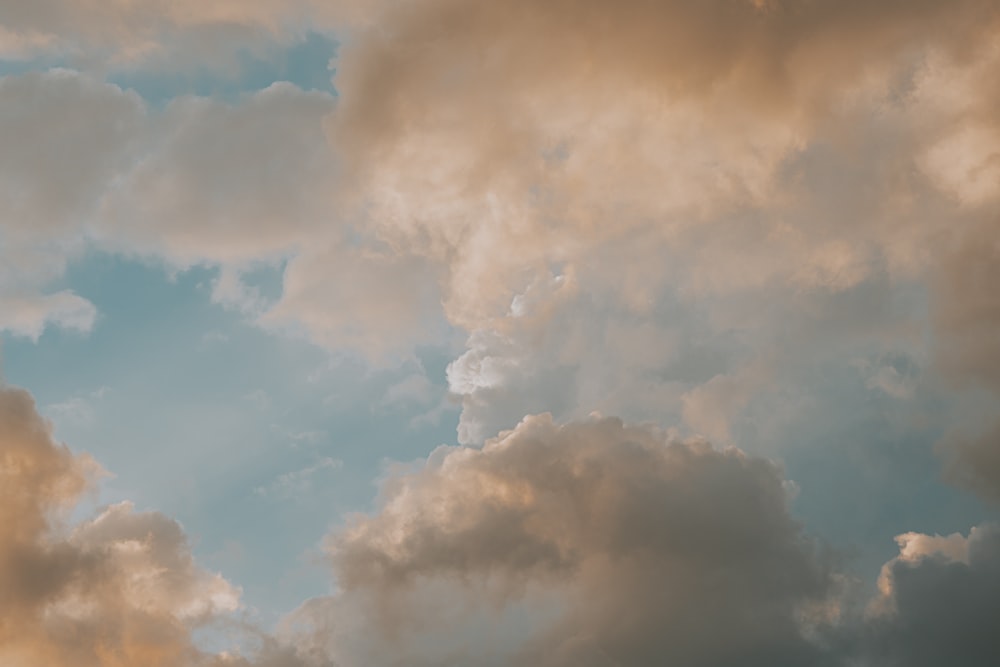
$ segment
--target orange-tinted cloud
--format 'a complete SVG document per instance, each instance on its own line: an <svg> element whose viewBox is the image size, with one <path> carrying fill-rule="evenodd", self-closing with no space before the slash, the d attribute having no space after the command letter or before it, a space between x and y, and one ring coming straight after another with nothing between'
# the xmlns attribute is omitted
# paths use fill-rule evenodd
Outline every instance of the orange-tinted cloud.
<svg viewBox="0 0 1000 667"><path fill-rule="evenodd" d="M186 536L178 523L157 512L136 512L128 502L110 506L95 517L71 527L67 522L69 511L101 471L91 459L74 454L53 440L50 425L37 414L31 395L21 390L0 386L0 663L12 667L191 667L224 657L205 654L192 643L192 631L239 607L239 590L216 574L205 571L194 562Z"/></svg>

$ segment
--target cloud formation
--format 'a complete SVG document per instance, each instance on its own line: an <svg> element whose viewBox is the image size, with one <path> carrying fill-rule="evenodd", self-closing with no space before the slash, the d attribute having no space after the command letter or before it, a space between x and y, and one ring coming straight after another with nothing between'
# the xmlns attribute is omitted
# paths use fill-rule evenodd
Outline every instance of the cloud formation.
<svg viewBox="0 0 1000 667"><path fill-rule="evenodd" d="M944 664L960 664L972 667L985 667L994 663L1000 649L993 627L1000 609L1000 530L995 525L987 524L972 529L967 537L957 534L945 537L909 533L897 537L901 554L885 565L879 581L882 596L874 601L865 633L866 665L928 667Z"/></svg>
<svg viewBox="0 0 1000 667"><path fill-rule="evenodd" d="M991 665L998 651L992 627L1000 578L1000 532L989 524L946 537L909 533L896 537L901 553L882 568L877 593L861 615L837 559L789 515L793 488L775 463L648 426L630 426L613 417L558 425L547 415L531 417L477 449L441 447L419 468L401 469L387 477L377 513L356 517L326 540L338 590L333 596L311 600L287 617L275 638L250 628L256 647L249 654L204 652L192 642L192 630L210 625L239 607L239 589L193 562L186 537L178 523L156 512L136 512L128 502L112 505L93 518L69 526L69 511L101 472L96 463L57 444L26 391L0 389L0 526L0 621L0 659L17 667L65 664L99 667L287 667L481 664L550 667L659 664L665 660L708 666L733 664L937 665L947 661L975 667Z"/></svg>
<svg viewBox="0 0 1000 667"><path fill-rule="evenodd" d="M619 419L599 419L559 426L544 415L530 418L478 449L441 448L418 470L389 478L378 514L358 518L327 543L341 593L335 598L313 602L299 612L334 629L328 645L339 665L452 664L637 665L679 661L691 665L756 664L817 664L818 652L805 635L828 621L835 608L832 569L820 550L790 517L780 468L735 450L717 451L703 441L684 441L652 428L625 426ZM518 613L530 620L518 624Z"/></svg>
<svg viewBox="0 0 1000 667"><path fill-rule="evenodd" d="M679 664L704 666L798 664L860 667L957 664L980 667L993 664L1000 649L993 631L1000 581L997 568L1000 531L991 523L945 537L913 532L896 536L899 554L882 567L874 596L842 569L844 561L804 533L788 511L795 487L772 462L646 426L630 426L610 417L559 425L542 415L528 418L479 449L442 447L418 467L401 468L386 478L377 512L355 518L326 540L339 591L332 596L310 600L288 618L301 630L300 645L330 655L337 665L522 665L537 667Z"/></svg>
<svg viewBox="0 0 1000 667"><path fill-rule="evenodd" d="M53 440L50 425L37 414L32 398L23 390L0 386L0 652L0 662L11 667L46 667L54 665L77 665L81 667L189 667L216 665L278 665L290 667L304 664L293 650L264 636L258 657L243 658L237 653L208 654L193 643L192 631L210 626L239 607L240 590L218 574L205 571L194 562L186 535L177 522L157 512L137 512L128 501L107 507L93 518L71 526L68 521L70 511L102 472L93 459L75 454Z"/></svg>
<svg viewBox="0 0 1000 667"><path fill-rule="evenodd" d="M993 664L998 651L985 621L997 616L996 529L986 524L966 537L903 534L864 624L841 599L842 573L791 517L783 473L766 459L592 413L678 424L722 444L743 443L738 417L757 408L766 435L782 413L758 408L780 392L808 401L820 375L846 366L858 372L857 384L900 403L937 400L951 408L940 446L949 478L989 499L1000 499L1000 336L997 202L1000 197L1000 6L988 0L706 0L546 0L409 0L180 3L176 2L0 2L0 57L57 59L74 67L0 78L0 269L0 331L36 339L51 325L87 333L100 319L92 302L59 283L70 263L90 252L150 258L175 270L207 265L219 271L212 297L266 327L302 336L331 351L358 350L372 361L396 361L458 329L467 341L447 369L449 389L462 403L458 442L483 447L438 449L421 468L390 475L377 513L356 519L327 540L339 593L310 601L288 619L297 649L264 636L259 658L205 654L194 646L190 631L237 607L237 588L196 566L178 523L119 504L73 527L64 513L86 488L95 466L56 444L23 391L1 389L0 658L14 664L118 665L286 664L334 659L342 666L466 664L539 666L661 664ZM268 51L308 27L343 37L334 96L279 83L229 102L186 95L159 108L101 78L109 68L230 67L240 49ZM245 274L263 265L282 272L281 296L270 302L244 282ZM386 391L384 407L435 402L419 378ZM319 470L286 473L260 493L283 492Z"/></svg>
<svg viewBox="0 0 1000 667"><path fill-rule="evenodd" d="M525 413L547 408L562 417L580 417L609 403L658 405L642 416L655 419L685 396L687 426L723 438L751 395L789 384L788 366L823 363L827 339L842 353L862 358L887 350L922 364L929 356L922 330L933 325L953 354L963 347L948 333L948 314L926 320L925 291L951 272L950 249L982 222L997 194L994 156L1000 148L994 83L1000 70L995 33L1000 14L992 3L740 2L628 2L611 7L590 1L493 3L430 0L405 3L355 3L336 76L342 102L327 124L345 165L347 195L382 240L440 265L442 307L450 322L469 332L467 351L452 365L452 387L464 400L460 441L480 442L498 428L509 428ZM740 339L722 350L726 367L681 374L670 362L695 327L663 326L664 304L680 303L703 337L734 332ZM614 344L607 337L613 327L634 328L657 336L652 363L636 364L636 345ZM990 320L983 319L981 341L992 341ZM797 325L815 335L788 341ZM551 287L559 279L577 290ZM605 387L597 396L583 388Z"/></svg>

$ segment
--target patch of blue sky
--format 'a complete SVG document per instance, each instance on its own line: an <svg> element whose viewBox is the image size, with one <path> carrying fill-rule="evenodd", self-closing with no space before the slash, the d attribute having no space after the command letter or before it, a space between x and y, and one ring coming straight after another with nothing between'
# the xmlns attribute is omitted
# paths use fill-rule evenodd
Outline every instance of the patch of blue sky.
<svg viewBox="0 0 1000 667"><path fill-rule="evenodd" d="M139 509L157 509L180 520L194 540L196 556L244 588L247 603L272 615L261 619L268 623L307 597L326 592L330 577L310 554L338 517L371 507L386 460L412 461L443 443L454 443L458 412L445 401L446 350L420 349L418 361L401 368L377 370L349 355L333 356L301 340L263 331L239 313L210 302L215 269L196 268L171 276L162 267L95 253L76 263L56 288L69 287L95 304L100 314L93 331L86 335L49 328L37 342L5 336L1 356L6 381L32 391L42 411L55 422L57 437L76 451L88 451L115 476L103 482L99 503L133 500ZM402 401L388 401L389 389L415 374L426 376L423 394L408 393ZM250 277L261 290L273 295L275 275L261 270Z"/></svg>
<svg viewBox="0 0 1000 667"><path fill-rule="evenodd" d="M175 69L160 67L112 72L108 77L109 81L125 89L132 89L154 107L162 107L178 96L187 95L204 96L233 101L244 94L264 89L276 82L289 82L303 89L336 94L332 79L334 74L333 63L337 54L337 41L329 36L314 32L304 34L301 40L290 45L277 45L267 48L240 51L232 62L221 68L209 63L193 67L187 66Z"/></svg>

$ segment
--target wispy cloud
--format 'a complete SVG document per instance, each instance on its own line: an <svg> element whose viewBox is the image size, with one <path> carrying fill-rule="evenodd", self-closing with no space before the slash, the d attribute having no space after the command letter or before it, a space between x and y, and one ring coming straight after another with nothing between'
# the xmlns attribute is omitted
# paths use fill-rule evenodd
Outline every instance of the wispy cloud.
<svg viewBox="0 0 1000 667"><path fill-rule="evenodd" d="M318 462L294 471L281 474L269 483L255 488L254 493L259 496L281 499L293 499L307 494L312 491L316 476L326 472L340 470L343 466L343 461L324 456Z"/></svg>

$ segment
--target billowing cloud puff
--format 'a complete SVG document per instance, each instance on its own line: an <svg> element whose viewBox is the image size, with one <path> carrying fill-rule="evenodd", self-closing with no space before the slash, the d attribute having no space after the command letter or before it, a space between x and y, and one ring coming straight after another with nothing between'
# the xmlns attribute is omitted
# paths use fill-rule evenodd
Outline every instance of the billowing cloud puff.
<svg viewBox="0 0 1000 667"><path fill-rule="evenodd" d="M327 645L338 665L350 666L475 664L490 665L637 665L656 664L727 665L818 664L818 650L807 637L835 617L834 581L827 559L790 516L781 469L766 460L749 457L734 449L719 451L702 441L684 441L654 428L625 426L619 419L597 419L558 426L546 415L528 418L479 449L441 448L419 469L389 477L378 514L357 518L327 542L340 591L336 597L312 601L297 616L325 628Z"/></svg>
<svg viewBox="0 0 1000 667"><path fill-rule="evenodd" d="M205 571L194 562L186 536L178 523L157 512L136 512L129 502L110 506L94 518L70 527L65 523L69 512L100 471L96 463L52 441L51 427L37 413L31 397L25 391L0 387L0 646L0 663L14 667L43 667L67 665L86 667L189 667L210 664L247 664L244 658L205 654L192 643L192 631L238 608L240 591L219 575ZM265 639L261 653L262 664L301 665L294 651ZM269 662L269 655L284 656L281 663Z"/></svg>

